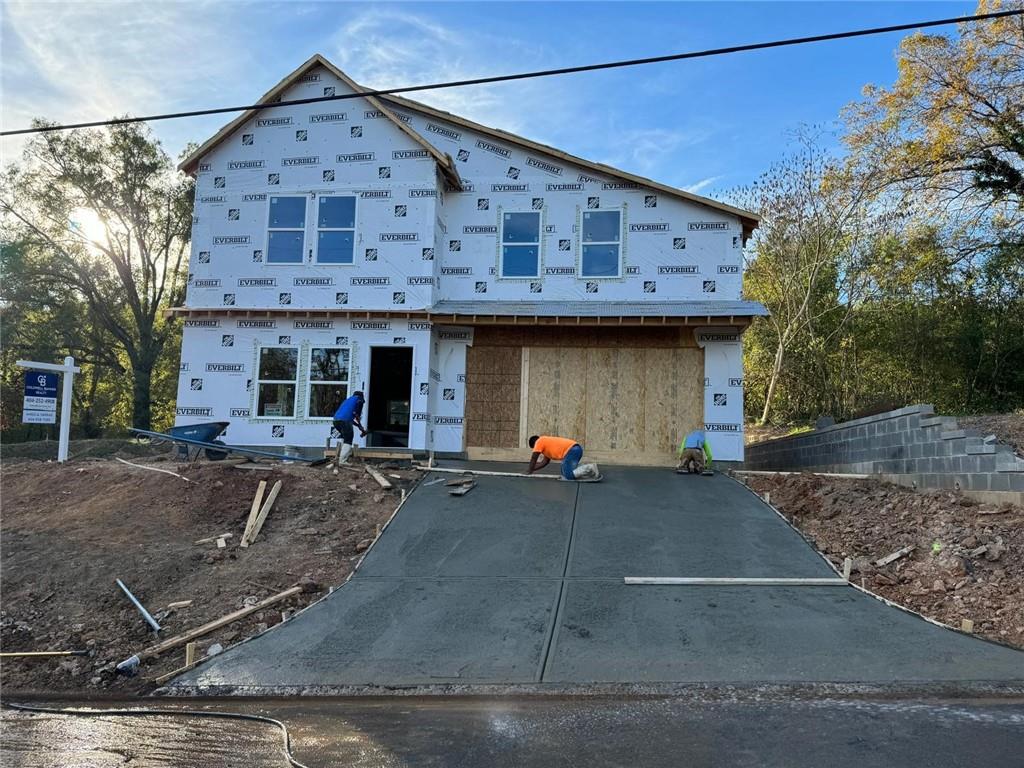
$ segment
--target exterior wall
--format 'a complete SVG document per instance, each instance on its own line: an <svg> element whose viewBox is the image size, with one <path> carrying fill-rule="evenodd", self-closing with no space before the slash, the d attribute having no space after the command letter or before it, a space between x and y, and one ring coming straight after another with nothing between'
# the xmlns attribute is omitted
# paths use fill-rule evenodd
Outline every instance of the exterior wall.
<svg viewBox="0 0 1024 768"><path fill-rule="evenodd" d="M392 122L360 100L265 109L206 155L198 166L187 306L419 309L432 305L434 229L439 186L435 161ZM325 265L314 262L316 198L328 193L356 195L356 239L353 265ZM302 195L307 197L306 259L302 264L267 264L265 259L270 195ZM285 99L319 96L329 87L339 92L352 92L325 69L318 69L287 91Z"/></svg>
<svg viewBox="0 0 1024 768"><path fill-rule="evenodd" d="M704 365L704 430L712 451L713 459L728 461L744 461L743 361L742 338L739 329L728 327L708 327L696 329L697 343L705 350Z"/></svg>
<svg viewBox="0 0 1024 768"><path fill-rule="evenodd" d="M176 417L177 426L218 420L232 422L224 440L242 445L283 446L323 446L332 429L331 420L305 417L309 383L309 350L314 347L350 348L349 392L362 388L369 404L371 394L367 389L371 346L413 346L413 372L409 445L414 448L425 449L428 444L429 393L413 383L429 381L430 329L412 321L305 320L281 317L252 319L220 318L186 320L184 329ZM296 417L257 418L254 394L259 346L298 346L299 356ZM365 445L365 440L356 436L356 445Z"/></svg>
<svg viewBox="0 0 1024 768"><path fill-rule="evenodd" d="M879 475L885 479L918 488L955 489L974 494L1011 493L1019 503L1024 497L1024 459L1015 456L1011 448L986 439L978 433L958 429L955 418L936 417L931 405L915 405L810 432L748 446L744 468L752 470L801 470Z"/></svg>
<svg viewBox="0 0 1024 768"><path fill-rule="evenodd" d="M432 360L429 372L429 416L430 428L427 447L439 452L462 452L464 445L463 431L464 423L464 409L466 394L466 367L467 347L473 343L474 329L468 328L445 326L434 328L432 334Z"/></svg>

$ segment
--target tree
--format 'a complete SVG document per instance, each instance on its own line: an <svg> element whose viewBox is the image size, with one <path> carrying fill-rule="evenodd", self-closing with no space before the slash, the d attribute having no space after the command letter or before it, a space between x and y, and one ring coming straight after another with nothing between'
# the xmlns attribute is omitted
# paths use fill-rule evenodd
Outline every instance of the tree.
<svg viewBox="0 0 1024 768"><path fill-rule="evenodd" d="M958 36L916 34L903 39L898 51L898 78L891 88L866 86L865 99L846 108L847 141L855 167L869 170L878 181L877 194L897 194L913 201L917 218L928 222L946 235L948 262L955 267L978 256L986 258L996 249L1021 245L1024 226L1024 15L963 24ZM981 0L979 14L1003 7L1024 7L1024 0L1003 3Z"/></svg>
<svg viewBox="0 0 1024 768"><path fill-rule="evenodd" d="M27 145L20 164L6 171L1 198L6 241L20 240L40 255L32 264L32 280L58 287L69 299L82 300L99 333L109 336L128 363L132 380L132 424L149 430L152 417L154 372L175 329L162 315L162 309L182 302L186 280L183 269L190 239L193 181L174 170L170 159L145 126L133 124L92 131L38 133Z"/></svg>
<svg viewBox="0 0 1024 768"><path fill-rule="evenodd" d="M816 137L804 131L794 153L765 172L757 181L731 195L738 206L761 213L762 221L750 244L744 286L747 297L765 303L771 314L750 336L754 369L762 371L761 381L755 373L753 384L762 386L760 424L768 422L787 360L799 343L812 360L822 360L821 352L837 340L855 306L866 296L872 285L868 265L874 236L882 217L869 209L869 188L864 179L849 173L841 164L818 146Z"/></svg>

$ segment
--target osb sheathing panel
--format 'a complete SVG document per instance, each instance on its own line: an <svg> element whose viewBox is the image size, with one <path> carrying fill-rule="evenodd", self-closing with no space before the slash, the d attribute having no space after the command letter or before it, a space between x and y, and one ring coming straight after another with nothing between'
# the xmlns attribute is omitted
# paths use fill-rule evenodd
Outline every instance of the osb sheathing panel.
<svg viewBox="0 0 1024 768"><path fill-rule="evenodd" d="M584 327L576 328L554 327L506 327L479 326L474 329L476 345L494 347L556 347L560 348L625 347L648 348L698 348L692 328L674 326L666 327Z"/></svg>
<svg viewBox="0 0 1024 768"><path fill-rule="evenodd" d="M700 349L612 348L564 349L548 348L529 348L530 357L526 432L530 434L555 434L580 440L589 455L630 456L650 464L670 461L673 451L687 431L697 428L703 423L703 353Z"/></svg>
<svg viewBox="0 0 1024 768"><path fill-rule="evenodd" d="M466 389L465 424L467 445L502 447L514 447L518 444L521 385L522 349L508 347L496 347L475 344L467 349L466 370Z"/></svg>
<svg viewBox="0 0 1024 768"><path fill-rule="evenodd" d="M529 381L527 391L527 436L535 434L549 434L567 436L578 436L586 433L586 374L588 350L579 348L530 347L529 352Z"/></svg>

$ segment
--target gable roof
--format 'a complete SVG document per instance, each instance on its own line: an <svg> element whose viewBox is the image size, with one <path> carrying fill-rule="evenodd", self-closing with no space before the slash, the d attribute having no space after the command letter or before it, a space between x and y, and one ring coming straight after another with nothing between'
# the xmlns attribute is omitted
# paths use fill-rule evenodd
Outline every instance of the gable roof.
<svg viewBox="0 0 1024 768"><path fill-rule="evenodd" d="M547 155L617 179L645 187L735 216L740 218L744 241L759 224L759 216L754 213L600 163L586 160L557 149L499 129L489 127L416 101L395 95L363 96L405 134L429 153L435 159L448 184L461 189L461 179L450 155L443 153L414 130L396 117L387 104L391 104L447 121L529 150ZM316 54L284 78L261 98L258 103L267 103L277 98L307 72L318 65L324 67L356 92L366 90L320 54ZM251 108L223 127L179 164L179 169L188 173L193 173L200 159L260 111Z"/></svg>
<svg viewBox="0 0 1024 768"><path fill-rule="evenodd" d="M425 149L437 163L446 180L455 187L461 187L461 179L450 155L443 153L395 116L389 107L373 96L364 97L376 109L383 113L394 125L417 144ZM257 103L266 104L275 100L310 70L318 66L326 68L355 92L359 92L365 90L320 54L315 54L263 95ZM249 109L227 124L180 163L178 168L187 173L193 173L201 158L217 146L258 113L260 109Z"/></svg>
<svg viewBox="0 0 1024 768"><path fill-rule="evenodd" d="M416 101L395 95L388 94L378 97L396 105L450 122L526 149L545 154L608 176L646 187L736 216L741 220L745 240L758 225L760 218L757 214L699 195L606 165L578 157L553 147L539 143L499 129L489 127Z"/></svg>

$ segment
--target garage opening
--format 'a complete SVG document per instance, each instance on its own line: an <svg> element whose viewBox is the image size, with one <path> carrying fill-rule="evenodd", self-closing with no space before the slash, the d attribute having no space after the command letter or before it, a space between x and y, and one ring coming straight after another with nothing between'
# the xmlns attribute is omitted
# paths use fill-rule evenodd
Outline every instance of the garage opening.
<svg viewBox="0 0 1024 768"><path fill-rule="evenodd" d="M409 347L372 347L370 351L370 372L367 399L367 445L373 447L408 447L413 365L413 349Z"/></svg>
<svg viewBox="0 0 1024 768"><path fill-rule="evenodd" d="M522 458L530 434L555 434L579 440L591 458L622 463L669 464L682 435L703 425L704 377L704 352L695 343L692 328L541 329L476 328L473 346L467 351L466 448L471 458Z"/></svg>

